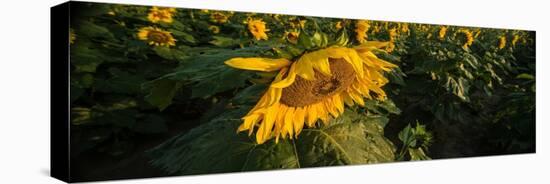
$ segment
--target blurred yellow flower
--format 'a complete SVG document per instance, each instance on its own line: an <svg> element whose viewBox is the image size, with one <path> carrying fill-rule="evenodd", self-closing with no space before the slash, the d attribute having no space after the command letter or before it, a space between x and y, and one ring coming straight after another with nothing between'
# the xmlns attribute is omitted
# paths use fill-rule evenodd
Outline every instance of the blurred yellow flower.
<svg viewBox="0 0 550 184"><path fill-rule="evenodd" d="M262 39L266 40L268 39L267 32L270 30L266 28L266 23L261 19L254 19L250 18L247 22L249 31L253 35L256 40L260 40Z"/></svg>
<svg viewBox="0 0 550 184"><path fill-rule="evenodd" d="M359 43L363 43L366 42L367 36L367 32L370 26L368 22L369 21L363 20L358 20L355 25L356 29L355 28L356 35L356 39Z"/></svg>
<svg viewBox="0 0 550 184"><path fill-rule="evenodd" d="M337 21L339 22L336 22L335 26L336 30L340 30L343 26L342 25L342 21Z"/></svg>
<svg viewBox="0 0 550 184"><path fill-rule="evenodd" d="M174 8L168 8L156 7L156 6L151 8L147 18L148 18L148 20L154 23L160 22L171 23L173 22L173 15L176 11L176 9Z"/></svg>
<svg viewBox="0 0 550 184"><path fill-rule="evenodd" d="M444 39L446 32L448 28L445 26L441 26L439 32L439 39L442 40Z"/></svg>
<svg viewBox="0 0 550 184"><path fill-rule="evenodd" d="M220 32L220 28L218 26L212 25L210 27L209 25L209 30L213 32L212 33L216 34Z"/></svg>
<svg viewBox="0 0 550 184"><path fill-rule="evenodd" d="M393 28L388 31L389 40L393 42L397 36L398 35L397 32L396 28Z"/></svg>
<svg viewBox="0 0 550 184"><path fill-rule="evenodd" d="M499 49L503 49L506 45L506 38L505 36L501 36L499 39L499 43L498 47Z"/></svg>
<svg viewBox="0 0 550 184"><path fill-rule="evenodd" d="M73 29L71 27L69 30L69 43L72 44L73 44L76 39L76 34L75 34Z"/></svg>
<svg viewBox="0 0 550 184"><path fill-rule="evenodd" d="M210 17L212 22L219 23L225 23L227 22L229 17L226 15L220 12L215 12L210 15Z"/></svg>
<svg viewBox="0 0 550 184"><path fill-rule="evenodd" d="M404 33L408 34L409 32L409 28L407 23L402 23L398 24L401 26L401 32Z"/></svg>
<svg viewBox="0 0 550 184"><path fill-rule="evenodd" d="M137 34L138 38L145 41L150 45L161 46L175 46L175 41L176 41L173 37L170 32L162 30L158 28L148 26L150 27L145 27L141 28Z"/></svg>
<svg viewBox="0 0 550 184"><path fill-rule="evenodd" d="M473 44L474 38L473 34L470 30L466 29L459 29L457 33L463 35L464 37L464 42L462 47L466 49L467 48Z"/></svg>
<svg viewBox="0 0 550 184"><path fill-rule="evenodd" d="M305 20L301 20L294 18L290 20L290 24L292 28L304 28L307 21Z"/></svg>
<svg viewBox="0 0 550 184"><path fill-rule="evenodd" d="M516 34L513 36L512 43L512 45L515 46L517 42L518 40L519 42L520 36Z"/></svg>

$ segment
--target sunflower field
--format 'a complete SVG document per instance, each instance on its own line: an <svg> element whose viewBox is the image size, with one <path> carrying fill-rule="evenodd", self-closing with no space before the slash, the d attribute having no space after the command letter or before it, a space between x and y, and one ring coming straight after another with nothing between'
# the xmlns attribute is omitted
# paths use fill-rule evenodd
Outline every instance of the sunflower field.
<svg viewBox="0 0 550 184"><path fill-rule="evenodd" d="M77 177L85 180L216 173L376 163L535 152L535 33L529 31L362 20L208 10L87 3L73 3L71 9L76 13L71 19L70 39L71 160Z"/></svg>

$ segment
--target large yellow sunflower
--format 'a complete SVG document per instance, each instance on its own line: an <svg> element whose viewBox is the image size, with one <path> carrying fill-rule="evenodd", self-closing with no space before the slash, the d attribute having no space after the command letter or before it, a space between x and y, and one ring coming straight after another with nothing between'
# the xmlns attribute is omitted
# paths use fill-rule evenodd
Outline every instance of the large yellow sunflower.
<svg viewBox="0 0 550 184"><path fill-rule="evenodd" d="M143 27L145 28L141 28L137 34L138 38L147 42L148 44L158 46L175 46L175 41L176 41L173 37L170 32L162 30L158 28L154 27Z"/></svg>
<svg viewBox="0 0 550 184"><path fill-rule="evenodd" d="M278 143L279 138L290 138L297 137L305 126L313 128L319 119L325 124L329 123L331 117L335 118L343 113L345 104L351 106L355 104L364 105L364 98L384 100L387 94L380 88L389 81L383 76L383 71L388 71L397 66L377 57L372 51L384 47L388 46L389 42L376 42L372 41L353 48L341 47L331 47L304 54L293 62L286 59L254 58L233 58L224 62L229 66L240 69L269 72L280 70L268 89L249 113L241 119L245 120L238 129L238 131L248 131L250 136L257 125L256 140L259 145L274 137Z"/></svg>

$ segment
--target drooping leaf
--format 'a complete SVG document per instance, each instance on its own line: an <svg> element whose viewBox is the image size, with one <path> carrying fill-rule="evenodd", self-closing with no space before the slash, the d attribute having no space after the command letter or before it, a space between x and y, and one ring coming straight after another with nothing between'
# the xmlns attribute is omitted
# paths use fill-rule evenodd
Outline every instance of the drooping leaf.
<svg viewBox="0 0 550 184"><path fill-rule="evenodd" d="M391 142L383 136L383 125L376 119L370 119L351 111L347 111L344 115L332 121L329 125L314 129L306 129L294 140L281 140L277 144L273 139L261 145L254 143L253 137L249 137L244 133L236 133L236 129L241 122L239 118L246 112L247 107L232 115L224 115L198 127L163 144L151 151L152 164L166 170L171 173L182 175L227 172L233 172L251 170L266 170L288 168L312 167L336 165L377 163L393 161L395 148Z"/></svg>
<svg viewBox="0 0 550 184"><path fill-rule="evenodd" d="M177 91L182 87L182 83L180 82L168 79L160 79L144 84L145 87L150 86L150 93L146 96L145 95L145 100L151 104L151 105L156 106L159 110L163 110L170 105Z"/></svg>

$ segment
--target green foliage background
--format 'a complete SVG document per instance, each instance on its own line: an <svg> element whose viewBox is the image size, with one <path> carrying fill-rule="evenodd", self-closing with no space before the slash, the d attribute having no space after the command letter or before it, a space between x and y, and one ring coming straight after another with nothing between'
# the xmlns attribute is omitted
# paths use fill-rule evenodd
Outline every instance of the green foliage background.
<svg viewBox="0 0 550 184"><path fill-rule="evenodd" d="M73 2L71 26L76 38L71 46L71 159L81 172L76 172L78 176L89 179L102 174L87 175L91 169L129 169L131 165L119 164L114 168L106 167L110 160L128 161L138 155L144 155L145 161L162 170L159 175L210 173L374 163L396 161L535 152L535 33L526 31L448 26L444 38L438 38L442 26L391 22L369 21L368 40L391 41L396 47L388 52L377 52L378 56L400 66L386 76L392 81L384 87L390 99L384 102L368 100L365 107L348 108L343 116L333 120L330 125L306 130L296 140L282 140L276 145L273 140L259 146L245 133L236 134L236 128L241 122L239 118L251 108L266 88L274 74L264 74L233 69L223 64L225 60L235 57L249 57L296 58L302 53L331 45L356 46L354 20L248 13L178 9L172 23L151 23L147 18L150 7ZM172 47L152 46L137 38L138 29L152 25L170 32L178 42ZM253 40L244 22L249 17L260 18L267 23L269 40ZM463 47L465 36L460 33L460 29L467 29L474 33L479 32L470 47ZM228 22L216 23L210 17L215 12L228 15ZM129 172L109 177L145 177L151 174ZM285 34L288 30L301 32L295 45ZM499 48L499 40L503 36L507 41L506 47ZM305 27L292 27L301 20L306 20ZM217 26L221 32L214 33L210 26ZM335 29L336 22L341 22L343 29ZM152 167L146 163L140 169ZM88 165L95 160L100 164ZM512 45L514 37L520 38Z"/></svg>

